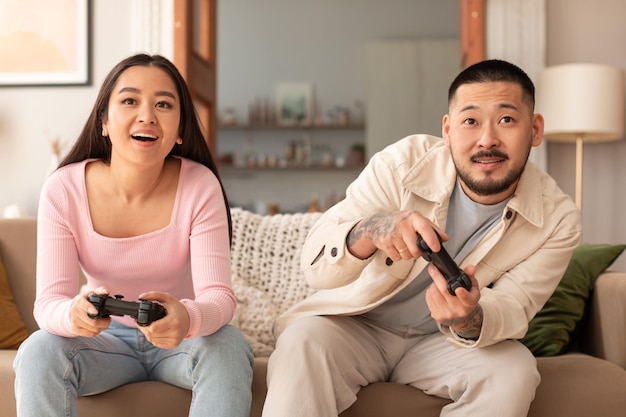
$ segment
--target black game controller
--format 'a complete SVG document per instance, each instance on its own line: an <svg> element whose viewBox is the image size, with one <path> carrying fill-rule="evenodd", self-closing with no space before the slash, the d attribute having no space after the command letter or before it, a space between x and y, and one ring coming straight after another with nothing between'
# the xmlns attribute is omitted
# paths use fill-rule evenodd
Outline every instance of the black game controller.
<svg viewBox="0 0 626 417"><path fill-rule="evenodd" d="M161 304L145 300L139 300L139 302L127 301L122 300L123 296L117 295L113 297L96 294L89 294L88 299L98 310L98 314L87 314L91 318L96 318L109 317L110 315L121 316L128 315L135 319L139 326L148 326L154 321L163 318L166 314L166 310Z"/></svg>
<svg viewBox="0 0 626 417"><path fill-rule="evenodd" d="M455 295L455 290L460 287L462 287L469 291L471 288L471 279L460 267L459 268L442 245L439 252L433 252L419 234L418 236L417 245L422 253L422 257L433 264L442 274L446 279L448 283L448 290L450 294ZM440 242L442 242L440 235L435 231Z"/></svg>

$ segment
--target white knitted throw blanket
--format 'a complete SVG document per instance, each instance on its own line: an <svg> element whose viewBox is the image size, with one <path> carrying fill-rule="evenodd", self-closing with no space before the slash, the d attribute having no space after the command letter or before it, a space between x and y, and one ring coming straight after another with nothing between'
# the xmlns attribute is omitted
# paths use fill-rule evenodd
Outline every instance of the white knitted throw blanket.
<svg viewBox="0 0 626 417"><path fill-rule="evenodd" d="M300 263L301 249L310 228L322 213L305 213L269 215L262 216L240 208L231 208L233 234L231 256L231 267L234 290L238 304L232 323L244 333L254 349L255 356L268 356L274 349L275 341L271 331L275 319L290 307L315 291L307 285L301 270Z"/></svg>

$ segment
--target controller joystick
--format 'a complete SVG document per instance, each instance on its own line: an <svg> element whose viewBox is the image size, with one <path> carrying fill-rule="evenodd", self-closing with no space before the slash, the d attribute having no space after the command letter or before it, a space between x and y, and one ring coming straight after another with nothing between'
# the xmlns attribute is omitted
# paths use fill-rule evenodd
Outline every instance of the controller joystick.
<svg viewBox="0 0 626 417"><path fill-rule="evenodd" d="M158 303L141 299L137 302L123 300L123 296L117 294L113 297L96 294L89 294L88 299L98 310L98 314L88 314L89 317L94 319L99 318L105 318L112 315L119 316L128 315L135 319L139 326L148 326L154 321L158 320L164 317L167 313L164 307Z"/></svg>
<svg viewBox="0 0 626 417"><path fill-rule="evenodd" d="M431 262L442 274L446 279L448 283L447 287L450 294L455 295L455 290L460 287L464 288L469 291L472 285L469 277L454 261L442 245L439 252L433 252L419 234L418 236L417 245L422 253L422 257L429 262ZM442 240L439 234L435 231L441 244Z"/></svg>

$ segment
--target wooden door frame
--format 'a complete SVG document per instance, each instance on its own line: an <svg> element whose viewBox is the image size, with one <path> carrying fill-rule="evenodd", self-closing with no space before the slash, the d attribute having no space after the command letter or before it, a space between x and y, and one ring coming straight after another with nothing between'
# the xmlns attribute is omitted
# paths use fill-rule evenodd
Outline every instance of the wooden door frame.
<svg viewBox="0 0 626 417"><path fill-rule="evenodd" d="M174 45L173 62L186 80L196 108L206 141L212 153L216 159L217 97L216 93L217 77L217 0L188 0L174 0Z"/></svg>
<svg viewBox="0 0 626 417"><path fill-rule="evenodd" d="M460 0L460 32L461 66L462 69L477 62L484 60L486 57L486 39L485 16L486 0Z"/></svg>

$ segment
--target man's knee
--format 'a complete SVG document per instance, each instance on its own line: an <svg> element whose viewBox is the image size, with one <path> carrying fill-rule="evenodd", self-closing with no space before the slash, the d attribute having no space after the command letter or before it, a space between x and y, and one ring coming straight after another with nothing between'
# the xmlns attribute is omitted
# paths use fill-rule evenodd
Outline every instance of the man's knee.
<svg viewBox="0 0 626 417"><path fill-rule="evenodd" d="M311 317L305 317L297 320L297 321L286 327L276 340L276 347L282 346L286 346L293 348L311 343L316 343L316 338L311 337L315 332L319 330L321 325L319 318L321 317L313 316Z"/></svg>
<svg viewBox="0 0 626 417"><path fill-rule="evenodd" d="M485 361L480 365L483 370L484 377L491 379L493 384L498 386L503 385L502 389L523 390L534 392L540 381L540 376L538 372L536 359L529 350L520 343L512 340L500 343L486 349L485 356Z"/></svg>

